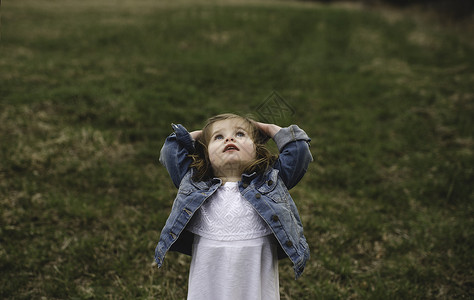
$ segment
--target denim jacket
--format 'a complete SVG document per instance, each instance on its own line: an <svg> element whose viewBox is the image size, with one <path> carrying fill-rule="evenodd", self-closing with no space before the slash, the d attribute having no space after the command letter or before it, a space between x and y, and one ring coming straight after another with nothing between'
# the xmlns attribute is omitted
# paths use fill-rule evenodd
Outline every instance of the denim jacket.
<svg viewBox="0 0 474 300"><path fill-rule="evenodd" d="M286 128L282 128L273 138L280 152L279 157L272 167L263 174L243 174L238 184L240 193L254 208L271 229L278 242L278 259L288 257L292 261L296 279L302 274L306 263L309 258L309 249L297 208L288 191L298 183L305 173L312 158L309 148L310 139L304 131L294 124ZM194 214L209 197L221 186L222 182L219 178L197 182L192 179L194 169L189 167L192 161L187 155L194 152L194 141L186 129L181 125L172 125L175 132L168 136L160 153L160 161L166 168L174 184L179 189L173 204L171 212L162 231L155 252L155 259L159 267L162 266L165 255L169 250L191 255L193 234L185 229Z"/></svg>

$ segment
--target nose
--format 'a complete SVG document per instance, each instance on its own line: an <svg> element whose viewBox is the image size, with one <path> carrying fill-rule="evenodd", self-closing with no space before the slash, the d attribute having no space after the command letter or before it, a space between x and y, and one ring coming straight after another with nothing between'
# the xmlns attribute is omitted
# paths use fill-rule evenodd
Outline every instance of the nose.
<svg viewBox="0 0 474 300"><path fill-rule="evenodd" d="M226 138L225 142L234 141L234 139L232 138Z"/></svg>

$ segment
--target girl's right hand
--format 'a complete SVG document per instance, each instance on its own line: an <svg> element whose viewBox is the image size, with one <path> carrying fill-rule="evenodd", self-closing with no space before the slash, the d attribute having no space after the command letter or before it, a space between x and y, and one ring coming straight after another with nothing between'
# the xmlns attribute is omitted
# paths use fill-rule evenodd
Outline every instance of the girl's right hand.
<svg viewBox="0 0 474 300"><path fill-rule="evenodd" d="M190 132L191 138L196 141L197 140L201 137L202 133L202 130L196 130L198 131L194 131Z"/></svg>

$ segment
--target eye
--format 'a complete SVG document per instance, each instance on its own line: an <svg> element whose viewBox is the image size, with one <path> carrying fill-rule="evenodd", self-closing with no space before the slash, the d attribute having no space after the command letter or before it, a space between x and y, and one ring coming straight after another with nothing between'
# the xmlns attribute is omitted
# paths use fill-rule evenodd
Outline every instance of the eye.
<svg viewBox="0 0 474 300"><path fill-rule="evenodd" d="M223 139L223 136L220 134L219 134L215 136L214 139L214 140L218 140Z"/></svg>
<svg viewBox="0 0 474 300"><path fill-rule="evenodd" d="M240 131L236 133L236 136L239 137L244 137L245 135L245 133L241 131Z"/></svg>

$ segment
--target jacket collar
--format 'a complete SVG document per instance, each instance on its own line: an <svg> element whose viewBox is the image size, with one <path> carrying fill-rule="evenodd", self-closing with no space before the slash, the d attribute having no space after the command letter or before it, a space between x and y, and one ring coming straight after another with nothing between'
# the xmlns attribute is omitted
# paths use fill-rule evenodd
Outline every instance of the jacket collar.
<svg viewBox="0 0 474 300"><path fill-rule="evenodd" d="M248 184L256 179L255 185L259 187L268 179L272 180L276 183L278 171L274 169L270 168L262 176L258 176L256 172L249 174L243 174L241 179L242 183L248 183ZM208 189L212 186L216 185L220 186L222 184L222 180L218 178L213 178L207 181L195 181L192 179L194 174L194 169L191 169L190 179L191 183L195 187L200 190Z"/></svg>
<svg viewBox="0 0 474 300"><path fill-rule="evenodd" d="M245 172L242 176L242 182L250 183L253 179L257 177L257 173L255 172L254 172L250 174L245 174Z"/></svg>
<svg viewBox="0 0 474 300"><path fill-rule="evenodd" d="M195 171L193 168L191 168L190 181L193 186L200 190L208 189L212 186L217 184L218 185L220 186L222 184L222 180L218 178L214 178L210 180L206 181L195 181L192 179Z"/></svg>
<svg viewBox="0 0 474 300"><path fill-rule="evenodd" d="M264 183L269 181L267 180L271 180L276 183L277 182L278 170L272 168L268 168L270 169L267 169L263 175L264 176L258 176L258 174L254 172L250 174L243 174L242 177L242 182L247 183L254 181L254 183L256 187L260 187L264 186ZM270 187L271 190L274 187Z"/></svg>

